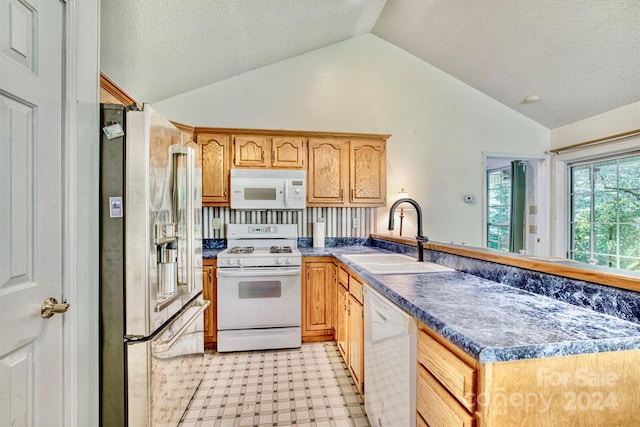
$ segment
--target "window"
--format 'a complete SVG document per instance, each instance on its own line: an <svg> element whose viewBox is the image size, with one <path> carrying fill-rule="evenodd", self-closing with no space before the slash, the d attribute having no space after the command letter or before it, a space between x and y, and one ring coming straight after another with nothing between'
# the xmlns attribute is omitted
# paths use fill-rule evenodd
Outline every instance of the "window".
<svg viewBox="0 0 640 427"><path fill-rule="evenodd" d="M550 241L544 237L548 234L548 204L549 200L548 191L547 163L548 156L518 153L484 153L483 199L482 220L483 246L502 251L526 253L531 255L548 256L550 249Z"/></svg>
<svg viewBox="0 0 640 427"><path fill-rule="evenodd" d="M570 189L569 202L569 258L579 261L628 270L640 270L640 154L635 154L599 159L569 165L569 185Z"/></svg>
<svg viewBox="0 0 640 427"><path fill-rule="evenodd" d="M511 196L511 180L510 165L499 169L487 170L487 247L500 250L509 251L510 220Z"/></svg>

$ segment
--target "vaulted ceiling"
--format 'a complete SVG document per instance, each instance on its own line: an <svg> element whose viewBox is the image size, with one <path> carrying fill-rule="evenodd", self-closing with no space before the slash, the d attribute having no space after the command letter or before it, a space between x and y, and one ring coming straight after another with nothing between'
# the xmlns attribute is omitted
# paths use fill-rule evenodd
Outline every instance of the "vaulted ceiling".
<svg viewBox="0 0 640 427"><path fill-rule="evenodd" d="M366 33L372 33L440 69L549 128L553 128L640 101L640 1L636 0L386 0L101 0L101 70L133 97L143 102L155 102ZM524 101L528 95L536 95L541 99L533 105Z"/></svg>

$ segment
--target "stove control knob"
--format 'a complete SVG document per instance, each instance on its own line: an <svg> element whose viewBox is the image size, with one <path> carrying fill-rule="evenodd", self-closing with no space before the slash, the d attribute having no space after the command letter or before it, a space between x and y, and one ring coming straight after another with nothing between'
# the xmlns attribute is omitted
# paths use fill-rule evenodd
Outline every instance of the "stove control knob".
<svg viewBox="0 0 640 427"><path fill-rule="evenodd" d="M239 259L237 262L238 265L243 265L244 263L244 259Z"/></svg>
<svg viewBox="0 0 640 427"><path fill-rule="evenodd" d="M286 264L291 264L292 260L289 258L288 258L285 260Z"/></svg>
<svg viewBox="0 0 640 427"><path fill-rule="evenodd" d="M282 264L282 259L278 258L276 258L275 261L276 264L278 265Z"/></svg>

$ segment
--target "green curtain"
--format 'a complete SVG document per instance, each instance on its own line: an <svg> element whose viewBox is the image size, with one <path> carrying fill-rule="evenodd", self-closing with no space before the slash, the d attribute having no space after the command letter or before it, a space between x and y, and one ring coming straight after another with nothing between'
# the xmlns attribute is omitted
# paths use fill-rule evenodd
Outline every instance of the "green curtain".
<svg viewBox="0 0 640 427"><path fill-rule="evenodd" d="M510 223L509 248L509 252L517 252L525 249L525 241L524 243L525 229L526 182L525 171L525 163L519 160L511 161L511 200Z"/></svg>

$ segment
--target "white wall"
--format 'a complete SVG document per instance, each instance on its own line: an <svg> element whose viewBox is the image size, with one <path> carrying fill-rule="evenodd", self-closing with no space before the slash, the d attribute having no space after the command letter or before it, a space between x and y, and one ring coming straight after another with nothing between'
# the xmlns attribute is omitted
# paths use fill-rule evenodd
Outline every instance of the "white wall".
<svg viewBox="0 0 640 427"><path fill-rule="evenodd" d="M197 126L337 131L392 134L388 144L388 200L393 200L402 186L420 203L424 212L424 232L430 239L479 246L482 242L482 221L481 202L467 206L462 198L464 194L475 194L480 201L484 176L482 151L539 154L549 149L550 131L542 126L410 54L375 36L368 34L281 62L154 104L159 111L173 120ZM403 235L414 235L415 212L408 212ZM378 232L386 233L387 210L379 209Z"/></svg>
<svg viewBox="0 0 640 427"><path fill-rule="evenodd" d="M551 148L558 148L596 139L602 138L635 130L640 129L640 101L586 119L553 129L551 132Z"/></svg>

